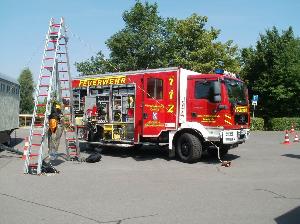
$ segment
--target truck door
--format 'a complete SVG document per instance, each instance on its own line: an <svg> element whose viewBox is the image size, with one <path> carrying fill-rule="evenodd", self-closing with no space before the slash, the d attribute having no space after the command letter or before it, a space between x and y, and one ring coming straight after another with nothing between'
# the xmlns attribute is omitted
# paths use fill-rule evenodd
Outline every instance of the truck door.
<svg viewBox="0 0 300 224"><path fill-rule="evenodd" d="M144 97L143 95L144 100L143 105L143 136L149 137L153 136L158 136L163 129L165 129L165 105L164 92L165 80L164 76L159 73L152 74L145 74L144 77Z"/></svg>
<svg viewBox="0 0 300 224"><path fill-rule="evenodd" d="M216 110L218 103L214 102L214 83L219 81L218 80L200 79L189 79L188 82L188 97L189 101L187 109L187 120L193 122L197 122L201 123L205 126L215 126L220 118L218 111Z"/></svg>

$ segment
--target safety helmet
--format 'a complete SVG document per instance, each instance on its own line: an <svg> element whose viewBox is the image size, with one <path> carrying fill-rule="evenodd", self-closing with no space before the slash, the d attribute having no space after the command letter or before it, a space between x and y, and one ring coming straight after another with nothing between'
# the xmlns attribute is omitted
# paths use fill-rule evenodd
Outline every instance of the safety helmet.
<svg viewBox="0 0 300 224"><path fill-rule="evenodd" d="M61 106L58 104L56 104L55 107L57 109L61 109Z"/></svg>

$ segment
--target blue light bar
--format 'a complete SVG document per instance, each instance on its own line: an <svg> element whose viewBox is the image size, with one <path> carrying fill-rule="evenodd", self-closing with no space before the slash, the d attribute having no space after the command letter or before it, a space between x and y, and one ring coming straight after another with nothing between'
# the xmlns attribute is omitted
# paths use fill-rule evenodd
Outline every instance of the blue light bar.
<svg viewBox="0 0 300 224"><path fill-rule="evenodd" d="M215 73L218 74L224 74L224 70L219 68L217 68L216 70L215 68Z"/></svg>

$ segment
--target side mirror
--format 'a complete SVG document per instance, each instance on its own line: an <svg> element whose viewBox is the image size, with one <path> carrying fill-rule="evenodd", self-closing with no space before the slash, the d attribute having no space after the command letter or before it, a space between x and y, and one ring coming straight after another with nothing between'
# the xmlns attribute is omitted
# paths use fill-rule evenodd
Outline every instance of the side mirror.
<svg viewBox="0 0 300 224"><path fill-rule="evenodd" d="M215 81L214 83L213 81L213 91L214 95L221 95L221 86L219 81Z"/></svg>
<svg viewBox="0 0 300 224"><path fill-rule="evenodd" d="M216 103L221 102L221 96L219 93L218 95L214 95L213 99L213 103L214 102Z"/></svg>
<svg viewBox="0 0 300 224"><path fill-rule="evenodd" d="M215 81L214 83L213 81L213 102L217 103L220 102L221 102L221 86L219 81Z"/></svg>

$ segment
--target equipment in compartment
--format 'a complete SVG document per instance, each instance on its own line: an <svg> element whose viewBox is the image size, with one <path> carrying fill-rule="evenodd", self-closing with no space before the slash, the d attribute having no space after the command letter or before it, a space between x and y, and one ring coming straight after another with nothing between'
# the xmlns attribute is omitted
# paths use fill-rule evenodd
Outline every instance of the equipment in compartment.
<svg viewBox="0 0 300 224"><path fill-rule="evenodd" d="M108 124L104 124L104 140L111 140L115 141L124 140L133 140L133 134L134 136L133 129L133 124L127 123L112 123Z"/></svg>
<svg viewBox="0 0 300 224"><path fill-rule="evenodd" d="M95 128L93 129L86 128L92 137L93 135L93 141L97 141L101 140L108 141L133 141L134 137L134 129L135 89L135 85L131 84L127 84L123 85L116 85L91 87L86 90L87 94L84 101L85 103L83 121L87 127L91 126Z"/></svg>
<svg viewBox="0 0 300 224"><path fill-rule="evenodd" d="M109 96L97 96L96 98L97 114L98 112L97 122L101 123L105 123L109 122Z"/></svg>

